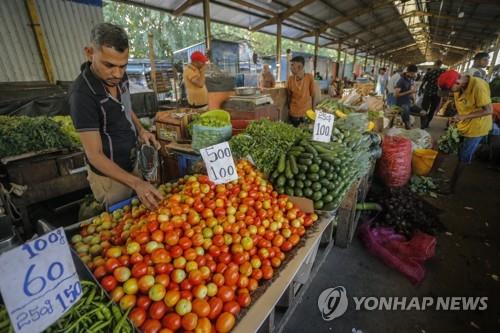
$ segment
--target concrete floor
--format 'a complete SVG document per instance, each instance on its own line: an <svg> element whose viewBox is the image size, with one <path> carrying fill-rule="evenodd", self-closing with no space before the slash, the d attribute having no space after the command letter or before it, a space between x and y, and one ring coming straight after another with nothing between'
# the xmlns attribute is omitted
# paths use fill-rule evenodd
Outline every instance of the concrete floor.
<svg viewBox="0 0 500 333"><path fill-rule="evenodd" d="M437 244L435 257L426 263L427 274L425 279L420 285L414 286L400 273L384 264L378 259L367 252L356 237L348 249L334 248L313 280L300 304L283 331L289 333L299 332L386 333L423 333L500 332L500 282L496 276L500 275L500 172L489 169L485 163L475 162L465 172L457 187L456 195L442 196L431 202L444 211L440 218L449 231L439 235ZM434 310L418 311L356 311L353 296L359 297L368 296L431 297L448 296L488 296L488 309L484 311L438 311ZM318 298L322 291L337 286L346 287L349 303L348 310L344 315L329 322L323 320L317 305ZM434 136L443 130L443 122L438 120L430 131Z"/></svg>

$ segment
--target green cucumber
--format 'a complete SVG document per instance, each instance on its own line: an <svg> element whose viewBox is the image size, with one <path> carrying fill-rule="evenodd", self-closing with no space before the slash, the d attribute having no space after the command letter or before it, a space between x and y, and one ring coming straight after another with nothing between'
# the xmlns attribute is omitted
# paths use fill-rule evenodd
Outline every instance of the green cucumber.
<svg viewBox="0 0 500 333"><path fill-rule="evenodd" d="M290 165L292 173L296 175L297 173L298 175L299 171L296 160L295 156L291 155L292 156L289 156Z"/></svg>

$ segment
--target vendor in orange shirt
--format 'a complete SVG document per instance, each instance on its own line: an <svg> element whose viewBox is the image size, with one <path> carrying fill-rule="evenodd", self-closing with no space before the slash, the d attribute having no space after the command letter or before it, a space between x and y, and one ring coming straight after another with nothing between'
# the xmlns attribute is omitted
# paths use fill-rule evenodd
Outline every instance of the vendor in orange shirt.
<svg viewBox="0 0 500 333"><path fill-rule="evenodd" d="M188 103L190 108L198 109L200 111L207 109L208 103L208 91L205 82L205 70L208 59L202 52L196 51L191 54L191 63L185 66L183 74L183 80L185 85Z"/></svg>
<svg viewBox="0 0 500 333"><path fill-rule="evenodd" d="M310 74L304 72L304 67L305 61L303 57L298 56L291 59L291 70L292 74L287 81L288 102L289 108L289 121L296 127L302 122L304 121L306 112L308 109L312 109L314 100L314 77Z"/></svg>

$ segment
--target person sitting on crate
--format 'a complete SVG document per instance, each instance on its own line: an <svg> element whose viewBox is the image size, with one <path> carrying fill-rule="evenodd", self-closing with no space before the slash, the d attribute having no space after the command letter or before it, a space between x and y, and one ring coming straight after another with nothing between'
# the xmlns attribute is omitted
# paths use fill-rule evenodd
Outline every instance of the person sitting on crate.
<svg viewBox="0 0 500 333"><path fill-rule="evenodd" d="M205 81L205 76L206 64L209 58L201 52L196 51L191 54L191 63L185 66L183 73L183 82L185 86L189 107L201 111L206 111L208 108L208 92Z"/></svg>
<svg viewBox="0 0 500 333"><path fill-rule="evenodd" d="M127 35L123 28L107 23L101 23L92 28L90 44L84 48L88 61L82 65L80 74L70 88L69 97L70 113L76 130L79 134L88 163L88 180L94 196L98 202L110 205L131 197L134 191L147 208L157 207L158 201L162 199L161 193L149 183L140 178L137 163L137 147L138 139L143 143L150 143L159 150L160 146L153 134L145 130L132 109L128 79L125 71L128 63L129 45Z"/></svg>

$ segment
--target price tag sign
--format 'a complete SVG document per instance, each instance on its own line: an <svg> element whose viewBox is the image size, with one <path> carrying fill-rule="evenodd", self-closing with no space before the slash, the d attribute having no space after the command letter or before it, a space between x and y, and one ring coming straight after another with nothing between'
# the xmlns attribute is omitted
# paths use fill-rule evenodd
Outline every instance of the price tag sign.
<svg viewBox="0 0 500 333"><path fill-rule="evenodd" d="M62 228L60 228L2 254L0 258L0 289L14 330L18 333L24 333L41 332L60 318L82 295L82 290L65 234Z"/></svg>
<svg viewBox="0 0 500 333"><path fill-rule="evenodd" d="M314 141L326 142L330 142L333 127L334 119L334 115L320 111L316 111L316 117L314 125L313 138Z"/></svg>
<svg viewBox="0 0 500 333"><path fill-rule="evenodd" d="M236 169L230 148L228 142L224 142L200 150L201 155L205 163L209 179L216 184L224 184L238 179Z"/></svg>

